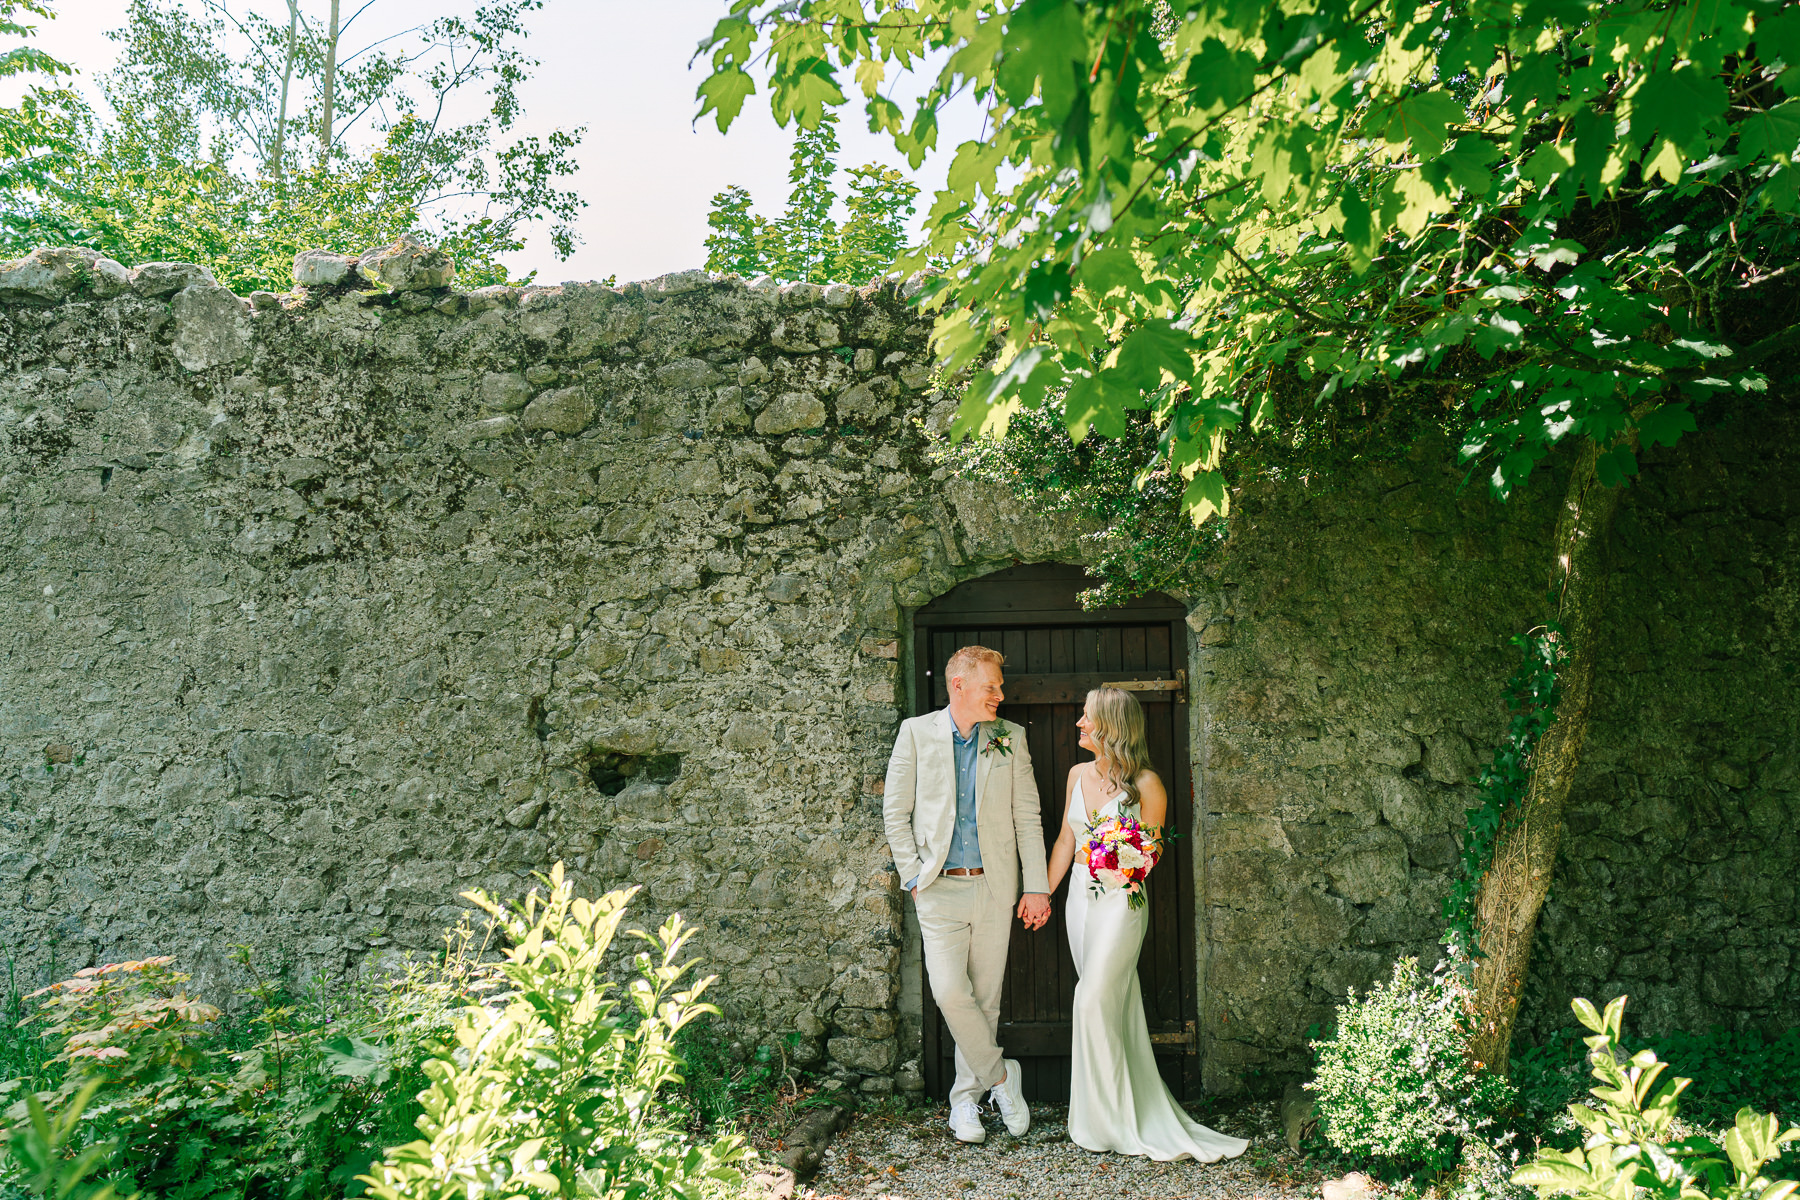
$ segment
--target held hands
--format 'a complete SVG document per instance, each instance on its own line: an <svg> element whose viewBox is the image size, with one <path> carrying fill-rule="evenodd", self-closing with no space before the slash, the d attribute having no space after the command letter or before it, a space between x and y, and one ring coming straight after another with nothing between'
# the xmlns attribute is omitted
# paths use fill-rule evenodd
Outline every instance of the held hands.
<svg viewBox="0 0 1800 1200"><path fill-rule="evenodd" d="M1035 931L1042 928L1051 917L1051 905L1049 896L1041 893L1027 893L1021 897L1017 909L1017 915L1028 929Z"/></svg>

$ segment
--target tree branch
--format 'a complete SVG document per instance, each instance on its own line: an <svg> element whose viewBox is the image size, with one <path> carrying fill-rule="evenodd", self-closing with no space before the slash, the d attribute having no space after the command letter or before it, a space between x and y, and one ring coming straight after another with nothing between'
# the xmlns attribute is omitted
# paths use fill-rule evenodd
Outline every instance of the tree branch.
<svg viewBox="0 0 1800 1200"><path fill-rule="evenodd" d="M1784 351L1800 347L1800 324L1795 324L1765 337L1734 356L1741 365L1753 366Z"/></svg>

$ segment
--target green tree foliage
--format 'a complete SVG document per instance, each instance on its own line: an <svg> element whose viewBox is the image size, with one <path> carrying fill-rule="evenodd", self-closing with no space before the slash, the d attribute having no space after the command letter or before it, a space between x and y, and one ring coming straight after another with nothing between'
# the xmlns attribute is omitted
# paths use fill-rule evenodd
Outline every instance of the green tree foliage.
<svg viewBox="0 0 1800 1200"><path fill-rule="evenodd" d="M75 240L127 263L161 259L203 262L235 289L287 288L293 253L316 245L353 252L415 230L456 257L466 282L504 281L503 256L521 249L527 224L547 220L554 250L565 258L574 248L571 221L584 203L560 182L572 172L581 130L518 136L519 88L536 62L523 52L524 20L543 0L495 0L464 16L448 14L365 48L345 50L355 17L337 30L296 4L265 13L210 0L197 13L182 0L132 0L125 27L110 34L119 47L119 62L99 83L103 107L86 113L81 153L14 244ZM481 92L483 113L460 124L451 118ZM329 139L322 84L328 66L332 81Z"/></svg>
<svg viewBox="0 0 1800 1200"><path fill-rule="evenodd" d="M863 284L890 270L906 246L906 229L919 188L897 170L870 163L849 170L848 219L840 229L833 215L838 199L835 184L841 147L836 133L837 115L827 109L815 128L798 130L788 179L791 187L787 209L779 219L760 218L751 212L752 198L747 190L735 185L714 196L708 222L714 231L706 240L708 270L734 272L746 278L768 273L782 279Z"/></svg>
<svg viewBox="0 0 1800 1200"><path fill-rule="evenodd" d="M906 223L913 214L918 187L897 170L872 163L849 169L849 191L845 201L850 217L839 231L830 269L833 280L857 284L868 282L891 270L907 243Z"/></svg>
<svg viewBox="0 0 1800 1200"><path fill-rule="evenodd" d="M66 88L36 84L27 88L16 106L0 107L0 249L23 233L40 198L68 168L78 152L78 98ZM38 0L0 0L0 38L19 39L19 43L0 50L0 79L32 75L54 78L73 73L73 68L25 42L37 29L20 18L31 16L50 18L54 12Z"/></svg>
<svg viewBox="0 0 1800 1200"><path fill-rule="evenodd" d="M757 218L751 211L753 200L747 189L736 184L713 196L707 222L713 231L704 241L708 253L707 270L737 274L748 279L764 273L758 242Z"/></svg>
<svg viewBox="0 0 1800 1200"><path fill-rule="evenodd" d="M831 268L837 241L837 226L831 215L836 202L834 183L840 146L836 131L836 114L826 114L815 128L798 130L788 180L791 189L786 212L768 228L767 247L771 273L789 279L823 280Z"/></svg>
<svg viewBox="0 0 1800 1200"><path fill-rule="evenodd" d="M1719 393L1763 386L1754 367L1793 335L1765 298L1792 285L1779 272L1793 254L1800 116L1800 14L1779 5L1728 0L1521 0L1442 5L1390 0L1319 6L1307 0L1103 0L1077 5L1050 0L735 0L706 45L714 69L700 87L701 109L727 127L756 86L750 71L765 54L773 115L811 128L859 89L871 129L887 131L915 164L936 144L938 113L954 94L970 93L988 109L989 136L958 148L920 250L948 262L935 291L937 348L950 368L975 368L956 431L1003 431L1013 411L1050 403L1077 441L1091 431L1118 437L1133 410L1146 410L1161 433L1162 461L1186 481L1182 504L1198 519L1227 508L1225 457L1234 433L1279 420L1302 429L1341 399L1376 417L1416 405L1456 426L1503 496L1565 437L1592 439L1604 483L1635 471L1635 444L1671 442L1693 426L1692 405ZM931 52L945 63L909 122L881 84Z"/></svg>

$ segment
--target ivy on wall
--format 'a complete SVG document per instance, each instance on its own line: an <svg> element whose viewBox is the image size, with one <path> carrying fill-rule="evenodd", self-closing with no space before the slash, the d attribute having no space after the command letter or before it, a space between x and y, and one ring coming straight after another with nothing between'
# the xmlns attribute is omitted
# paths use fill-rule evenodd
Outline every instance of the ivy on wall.
<svg viewBox="0 0 1800 1200"><path fill-rule="evenodd" d="M1510 640L1521 656L1519 664L1502 690L1511 716L1507 733L1475 781L1480 791L1480 802L1469 810L1461 845L1461 857L1442 911L1447 925L1442 940L1459 960L1468 961L1481 954L1476 928L1476 904L1481 885L1493 862L1494 850L1502 829L1522 812L1530 790L1533 752L1546 729L1554 722L1558 697L1558 669L1565 656L1563 629L1553 620Z"/></svg>

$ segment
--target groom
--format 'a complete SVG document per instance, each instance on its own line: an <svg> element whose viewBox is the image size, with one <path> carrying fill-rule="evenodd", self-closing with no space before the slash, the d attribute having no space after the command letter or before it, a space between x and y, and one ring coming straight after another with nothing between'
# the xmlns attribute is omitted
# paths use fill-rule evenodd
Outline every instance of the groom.
<svg viewBox="0 0 1800 1200"><path fill-rule="evenodd" d="M1018 1137L1030 1127L1017 1060L1005 1059L996 1041L1001 990L1014 907L1028 929L1041 929L1051 914L1038 795L1022 729L995 721L1003 696L1002 655L984 646L957 649L946 665L948 708L902 722L886 776L883 819L897 871L916 903L931 991L955 1042L956 1079L951 1092L950 1129L960 1141L978 1143L986 1140L977 1105L983 1091L989 1091L1009 1131Z"/></svg>

